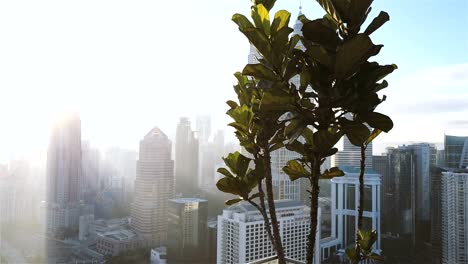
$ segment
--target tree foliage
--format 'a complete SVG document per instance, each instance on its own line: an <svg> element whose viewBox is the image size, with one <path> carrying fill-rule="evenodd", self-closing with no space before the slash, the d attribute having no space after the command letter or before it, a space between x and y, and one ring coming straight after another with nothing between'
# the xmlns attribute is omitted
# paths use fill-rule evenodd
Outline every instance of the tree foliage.
<svg viewBox="0 0 468 264"><path fill-rule="evenodd" d="M310 184L311 219L307 253L307 263L312 263L316 234L319 187L319 180L343 176L343 171L336 167L321 172L320 166L326 158L337 152L335 145L343 136L347 136L352 144L364 148L383 131L387 132L393 128L393 122L389 117L374 110L387 98L377 93L388 86L384 78L396 69L396 65L383 65L369 60L379 53L383 46L372 42L370 35L381 27L390 17L383 11L362 31L362 27L370 12L372 0L317 0L326 13L322 18L310 20L304 16L298 17L303 24L302 35L290 35L294 31L289 27L290 13L282 9L271 17L270 11L275 4L274 0L256 0L251 7L251 20L240 14L233 15L232 19L260 55L258 64L247 64L242 71L235 74L238 83L234 86L238 101L227 101L229 108L227 113L234 121L228 125L234 128L236 136L250 158L237 152L229 155L224 159L227 168L221 168L217 171L225 176L216 184L221 191L234 194L240 197L226 202L230 205L244 200L253 204L261 211L266 223L270 222L265 211L269 212L273 231L267 229L277 252L280 263L284 263L281 241L277 228L271 179L270 152L283 147L300 154L301 158L289 161L283 169L292 181L302 178L308 179ZM374 257L368 251L374 242L371 231L358 231L355 251L359 259ZM293 76L299 76L299 83L292 82ZM352 251L348 250L350 259L354 261ZM251 160L254 164L254 169L248 168ZM263 198L267 197L268 209ZM266 188L266 194L262 189L264 184ZM253 198L260 198L259 204ZM256 187L258 192L251 195Z"/></svg>

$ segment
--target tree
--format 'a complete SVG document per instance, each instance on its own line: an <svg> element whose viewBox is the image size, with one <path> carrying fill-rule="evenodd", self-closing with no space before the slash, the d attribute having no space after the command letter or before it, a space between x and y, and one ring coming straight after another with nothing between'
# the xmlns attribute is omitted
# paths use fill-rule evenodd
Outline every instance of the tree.
<svg viewBox="0 0 468 264"><path fill-rule="evenodd" d="M235 74L238 82L234 87L239 101L228 101L229 109L227 113L234 121L228 125L233 127L242 147L250 154L251 159L237 152L229 154L224 160L228 168L221 168L217 171L225 176L216 184L221 191L240 196L225 203L232 204L244 200L252 204L262 213L268 235L277 253L279 263L285 263L274 203L270 158L270 152L282 147L301 154L301 158L289 161L283 169L293 181L302 178L308 179L310 184L310 232L308 236L307 263L312 263L316 236L319 187L319 179L328 179L345 175L340 169L335 167L325 171L319 170L326 157L337 153L335 145L345 134L355 146L361 146L363 155L360 182L359 228L362 228L362 212L365 147L383 131L388 132L394 125L388 116L374 111L386 98L380 98L377 92L387 87L388 83L382 79L396 69L396 65L381 65L376 62L369 62L370 58L378 54L383 45L374 45L369 36L389 19L388 13L381 12L362 33L361 28L370 11L371 0L317 0L326 12L324 18L309 20L304 16L298 17L303 24L302 35L289 36L293 30L289 27L290 13L285 10L277 11L271 23L269 13L276 0L256 0L250 10L253 23L243 15L235 14L232 19L261 56L258 64L247 64L242 71ZM356 248L347 250L348 256L353 262L368 258L378 258L370 253L375 232L358 230ZM300 83L296 86L291 80L296 75L300 75ZM297 47L299 41L305 46L304 51ZM251 161L255 164L253 169L248 168ZM256 186L258 192L251 194Z"/></svg>

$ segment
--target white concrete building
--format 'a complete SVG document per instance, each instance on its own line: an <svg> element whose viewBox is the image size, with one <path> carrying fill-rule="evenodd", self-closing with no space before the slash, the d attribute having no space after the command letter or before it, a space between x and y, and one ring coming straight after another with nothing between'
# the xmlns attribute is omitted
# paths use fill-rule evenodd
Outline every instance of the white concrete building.
<svg viewBox="0 0 468 264"><path fill-rule="evenodd" d="M332 227L331 230L331 237L338 238L340 244L342 249L346 248L354 244L358 222L359 190L359 169L357 168L343 166L339 168L345 172L345 176L340 177L336 177L331 180L332 185L331 194L332 201L331 216ZM378 234L378 238L374 246L374 251L380 251L381 246L380 237L380 196L381 176L370 169L366 170L364 177L364 189L365 197L364 201L363 226L363 230L376 230Z"/></svg>
<svg viewBox="0 0 468 264"><path fill-rule="evenodd" d="M150 258L151 264L167 264L167 251L166 247L162 247L164 246L156 248L151 249L151 254Z"/></svg>
<svg viewBox="0 0 468 264"><path fill-rule="evenodd" d="M223 210L223 214L218 217L217 248L217 264L232 263L248 263L276 255L265 230L263 217L257 209L248 203L240 203ZM275 201L277 214L285 255L290 259L305 262L306 256L307 240L307 236L309 232L310 218L310 208L299 201L281 200ZM318 231L316 241L316 258L315 263L319 263L318 260L320 233ZM318 221L318 230L320 230L320 221ZM320 210L318 217L320 220Z"/></svg>
<svg viewBox="0 0 468 264"><path fill-rule="evenodd" d="M354 167L360 167L361 156L360 147L353 145L345 135L343 138L343 149L334 155L331 160L332 165L330 166L335 167L347 166ZM372 169L372 150L373 152L372 141L368 146L365 151L366 158L365 163L366 169Z"/></svg>
<svg viewBox="0 0 468 264"><path fill-rule="evenodd" d="M463 173L447 172L442 172L441 204L442 212L441 216L442 224L441 230L442 236L442 263L446 264L459 263L468 263L468 170L464 170Z"/></svg>
<svg viewBox="0 0 468 264"><path fill-rule="evenodd" d="M137 174L135 184L134 200L131 209L131 224L132 228L147 239L151 245L159 245L167 240L167 226L168 200L174 197L174 164L171 158L171 143L167 136L158 128L153 128L140 142L139 160L137 162Z"/></svg>

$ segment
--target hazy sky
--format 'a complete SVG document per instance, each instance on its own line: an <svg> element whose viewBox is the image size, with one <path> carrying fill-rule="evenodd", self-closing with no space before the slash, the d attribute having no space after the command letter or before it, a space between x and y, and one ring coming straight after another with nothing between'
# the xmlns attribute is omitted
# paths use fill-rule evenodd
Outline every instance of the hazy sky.
<svg viewBox="0 0 468 264"><path fill-rule="evenodd" d="M210 113L213 120L214 130L225 127L227 122L225 101L235 97L232 88L234 72L242 69L247 60L249 44L230 19L234 12L249 13L249 0L109 1L89 0L73 1L26 1L0 1L0 163L12 158L37 156L46 150L52 119L58 112L73 110L81 114L83 139L91 140L91 144L100 147L115 146L137 148L138 142L152 127L158 126L172 138L179 117ZM442 142L444 133L468 136L468 0L421 0L417 1L397 0L376 0L371 17L386 9L392 19L373 36L373 42L386 44L377 60L382 63L395 63L400 67L388 80L391 86L382 93L389 97L377 110L392 116L396 128L376 141L374 153L381 153L386 145L410 141ZM324 13L313 0L303 1L303 12L310 18L316 18ZM277 7L292 10L293 18L297 16L299 1L279 0Z"/></svg>

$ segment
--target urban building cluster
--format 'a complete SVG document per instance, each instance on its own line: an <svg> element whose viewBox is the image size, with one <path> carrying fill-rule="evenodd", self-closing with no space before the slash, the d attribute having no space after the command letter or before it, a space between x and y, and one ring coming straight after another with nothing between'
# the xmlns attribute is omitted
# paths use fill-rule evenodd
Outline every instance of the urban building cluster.
<svg viewBox="0 0 468 264"><path fill-rule="evenodd" d="M81 121L78 115L73 114L62 117L53 127L47 154L47 164L45 173L22 160L10 162L9 166L0 165L0 222L2 227L16 224L25 219L34 219L42 225L45 235L45 261L52 263L104 263L110 259L145 252L145 258L152 263L257 263L275 256L275 252L266 234L263 217L253 206L243 202L226 208L223 201L233 197L218 191L215 186L218 176L215 170L223 165L221 157L240 148L234 144L226 144L222 129L212 134L210 116L198 116L194 129L189 118L181 117L177 125L174 144L162 130L156 127L147 132L140 141L138 152L116 148L108 150L104 155L81 137ZM445 135L443 150L430 143L417 143L388 148L384 155L374 155L371 143L366 150L364 193L364 230L377 230L378 238L373 247L374 252L384 254L389 263L420 259L425 263L468 263L468 137ZM359 189L358 177L361 157L360 148L353 146L345 136L342 149L323 164L322 170L337 166L343 170L346 175L322 182L314 263L339 263L345 260L345 250L354 244L356 238ZM310 226L308 182L298 180L292 182L282 169L288 161L299 157L297 153L281 148L272 153L272 172L278 220L286 257L297 262L305 262L307 236ZM249 63L258 63L259 56L255 48L250 48ZM298 19L294 26L294 34L300 34L302 25ZM42 177L46 184L39 184ZM299 82L297 75L292 81Z"/></svg>

